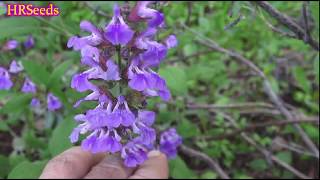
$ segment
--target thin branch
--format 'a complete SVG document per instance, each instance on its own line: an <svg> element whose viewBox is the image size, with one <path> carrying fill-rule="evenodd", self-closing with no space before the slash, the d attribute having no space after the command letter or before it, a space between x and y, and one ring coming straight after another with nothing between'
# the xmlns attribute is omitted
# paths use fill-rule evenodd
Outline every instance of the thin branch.
<svg viewBox="0 0 320 180"><path fill-rule="evenodd" d="M274 143L278 145L276 146L282 146L280 147L285 148L293 152L304 155L312 156L319 159L316 155L312 153L307 151L308 150L303 150L303 149L292 146L288 145L290 144L281 143L277 141Z"/></svg>
<svg viewBox="0 0 320 180"><path fill-rule="evenodd" d="M200 139L211 140L224 139L237 136L239 134L243 132L253 131L254 130L262 128L265 128L269 126L282 126L294 123L318 123L319 125L319 119L314 117L311 118L292 121L294 120L275 121L275 120L263 123L261 123L253 124L241 129L240 128L232 131L231 133L227 133L219 136L210 136L198 138Z"/></svg>
<svg viewBox="0 0 320 180"><path fill-rule="evenodd" d="M222 105L210 104L198 104L188 103L187 106L188 108L195 109L244 109L261 108L265 108L274 109L274 106L270 104L261 102L249 102L245 103L238 103Z"/></svg>
<svg viewBox="0 0 320 180"><path fill-rule="evenodd" d="M109 15L100 9L99 6L94 7L90 2L86 1L83 2L85 6L86 6L93 11L94 11L95 14L100 15L105 17L109 17Z"/></svg>
<svg viewBox="0 0 320 180"><path fill-rule="evenodd" d="M177 58L169 59L164 62L168 63L173 63L181 61L185 61L189 59L204 55L206 55L213 52L212 50L206 50L204 51L200 51L196 53L192 54L188 56L186 56L182 58Z"/></svg>
<svg viewBox="0 0 320 180"><path fill-rule="evenodd" d="M284 104L278 95L274 92L268 79L261 69L260 68L256 66L253 62L247 59L240 54L224 48L220 46L214 41L191 29L184 24L181 24L184 28L193 33L197 37L201 38L201 40L198 39L197 42L206 46L214 50L225 54L247 66L251 69L259 76L263 79L264 91L268 96L271 101L279 110L286 118L288 120L297 120L295 116L292 115L288 109L287 110ZM301 125L294 123L296 124L293 124L294 127L300 135L303 140L313 153L315 153L319 158L319 151L317 147L308 136L300 126Z"/></svg>
<svg viewBox="0 0 320 180"><path fill-rule="evenodd" d="M264 19L268 27L273 31L280 34L282 36L283 36L296 39L297 38L296 35L288 32L285 32L278 28L272 25L268 20Z"/></svg>
<svg viewBox="0 0 320 180"><path fill-rule="evenodd" d="M273 7L269 2L265 1L256 1L255 3L263 9L271 16L274 18L280 23L289 29L295 34L297 39L303 40L304 42L308 44L314 49L318 51L319 51L319 42L318 42L311 37L310 37L307 39L305 38L306 30L299 25L295 22L288 16L287 15L282 13Z"/></svg>
<svg viewBox="0 0 320 180"><path fill-rule="evenodd" d="M309 3L308 1L304 1L302 7L302 12L304 25L305 31L305 36L304 40L307 41L311 38L311 36L309 26L308 14L309 10Z"/></svg>
<svg viewBox="0 0 320 180"><path fill-rule="evenodd" d="M220 166L217 162L217 161L203 153L188 147L184 145L181 145L180 148L181 151L186 154L192 157L196 157L196 158L201 160L207 162L214 171L217 172L220 177L224 179L230 179L230 178L227 174Z"/></svg>
<svg viewBox="0 0 320 180"><path fill-rule="evenodd" d="M311 179L308 176L295 169L295 168L284 162L280 160L280 159L273 155L266 149L262 147L251 138L244 132L243 131L240 135L250 144L256 148L261 153L267 158L267 161L271 160L281 166L287 170L291 172L298 177L304 179ZM239 126L234 119L230 116L226 114L214 111L213 112L221 114L224 118L230 122L235 128L239 129Z"/></svg>

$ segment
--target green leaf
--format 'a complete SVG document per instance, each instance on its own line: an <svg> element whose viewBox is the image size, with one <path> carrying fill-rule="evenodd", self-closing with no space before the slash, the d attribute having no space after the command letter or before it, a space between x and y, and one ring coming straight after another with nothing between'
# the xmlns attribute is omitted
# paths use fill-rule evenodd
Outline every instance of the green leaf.
<svg viewBox="0 0 320 180"><path fill-rule="evenodd" d="M6 7L5 6L0 4L0 15L7 13L6 12Z"/></svg>
<svg viewBox="0 0 320 180"><path fill-rule="evenodd" d="M15 167L13 169L8 176L8 179L35 179L39 177L47 161L37 161L32 163L27 161L23 161L25 162L22 162Z"/></svg>
<svg viewBox="0 0 320 180"><path fill-rule="evenodd" d="M76 125L75 121L71 118L66 118L61 122L53 132L51 139L49 141L49 150L52 156L59 154L65 150L71 147L72 145L70 142L69 137L73 129Z"/></svg>
<svg viewBox="0 0 320 180"><path fill-rule="evenodd" d="M23 35L35 34L39 31L40 27L39 28L40 23L34 18L30 17L7 17L9 18L4 18L0 19L0 35L1 33L0 40L1 40L5 38L10 38L14 36Z"/></svg>
<svg viewBox="0 0 320 180"><path fill-rule="evenodd" d="M49 87L59 85L59 81L64 74L65 72L73 62L70 60L68 61L66 61L62 63L54 69L54 70L51 74L49 78Z"/></svg>
<svg viewBox="0 0 320 180"><path fill-rule="evenodd" d="M184 161L178 156L178 157L174 159L169 161L170 172L170 176L173 178L178 179L184 178L191 179L195 177L195 174L189 169Z"/></svg>
<svg viewBox="0 0 320 180"><path fill-rule="evenodd" d="M185 71L181 68L175 67L167 67L159 70L159 74L165 79L167 84L173 95L183 95L187 93L187 79Z"/></svg>
<svg viewBox="0 0 320 180"><path fill-rule="evenodd" d="M183 118L182 122L180 122L178 123L177 130L182 137L187 138L197 136L199 134L200 134L199 128L194 124L188 120L184 119Z"/></svg>
<svg viewBox="0 0 320 180"><path fill-rule="evenodd" d="M23 94L15 96L13 98L4 105L2 109L0 109L0 113L9 113L18 112L29 106L32 96L32 94Z"/></svg>
<svg viewBox="0 0 320 180"><path fill-rule="evenodd" d="M293 74L296 80L297 81L299 86L306 92L310 92L310 85L305 72L303 68L299 67L295 67L294 69L293 67Z"/></svg>
<svg viewBox="0 0 320 180"><path fill-rule="evenodd" d="M288 151L284 151L286 152L280 152L275 155L282 161L288 163L286 164L291 164L292 162L292 153Z"/></svg>
<svg viewBox="0 0 320 180"><path fill-rule="evenodd" d="M26 60L22 61L24 67L27 73L32 80L34 82L37 84L42 84L47 86L49 81L50 73L46 70L44 65L39 64L34 61L29 60Z"/></svg>
<svg viewBox="0 0 320 180"><path fill-rule="evenodd" d="M319 52L314 61L314 70L316 77L316 82L319 86Z"/></svg>
<svg viewBox="0 0 320 180"><path fill-rule="evenodd" d="M5 132L9 130L9 126L8 126L6 121L0 121L0 132Z"/></svg>
<svg viewBox="0 0 320 180"><path fill-rule="evenodd" d="M8 173L10 170L10 166L8 158L6 156L0 155L0 178L5 178Z"/></svg>
<svg viewBox="0 0 320 180"><path fill-rule="evenodd" d="M218 177L216 173L211 171L207 171L201 175L200 178L201 179L217 179L217 177Z"/></svg>
<svg viewBox="0 0 320 180"><path fill-rule="evenodd" d="M267 162L263 159L256 159L252 161L249 163L249 165L252 169L257 171L260 172L261 172L267 169L268 167Z"/></svg>

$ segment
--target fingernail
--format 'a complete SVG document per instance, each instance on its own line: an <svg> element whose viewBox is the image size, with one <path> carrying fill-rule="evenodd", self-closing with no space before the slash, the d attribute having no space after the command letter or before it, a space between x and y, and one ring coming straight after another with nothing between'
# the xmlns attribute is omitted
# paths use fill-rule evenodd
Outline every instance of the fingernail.
<svg viewBox="0 0 320 180"><path fill-rule="evenodd" d="M148 157L156 157L161 155L161 152L156 150L152 150L154 151L150 151L148 155Z"/></svg>

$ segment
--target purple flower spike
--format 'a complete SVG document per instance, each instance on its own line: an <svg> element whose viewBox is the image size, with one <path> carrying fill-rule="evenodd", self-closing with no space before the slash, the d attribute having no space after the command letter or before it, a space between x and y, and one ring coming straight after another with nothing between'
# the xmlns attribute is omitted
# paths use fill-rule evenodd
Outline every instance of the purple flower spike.
<svg viewBox="0 0 320 180"><path fill-rule="evenodd" d="M12 80L11 82L10 76L7 70L1 67L0 68L0 90L9 90L13 85Z"/></svg>
<svg viewBox="0 0 320 180"><path fill-rule="evenodd" d="M30 37L29 35L27 39L24 43L24 45L26 49L30 49L30 48L34 47L34 39L32 35L30 35Z"/></svg>
<svg viewBox="0 0 320 180"><path fill-rule="evenodd" d="M147 7L153 2L138 2L129 16L121 16L120 8L116 5L114 7L114 14L111 21L102 29L96 27L88 21L81 21L80 28L85 31L91 32L91 35L83 37L74 36L69 39L67 46L81 52L81 64L87 66L86 70L74 75L71 82L71 87L80 92L91 91L88 95L75 103L74 107L78 107L83 101L95 101L98 105L92 109L87 109L84 113L76 115L74 118L78 125L68 137L73 144L79 140L80 135L86 135L85 139L81 143L82 149L95 153L105 152L110 153L120 152L126 166L133 167L140 165L148 158L147 153L152 150L157 148L157 134L156 129L152 127L156 118L155 112L139 108L145 105L145 100L149 97L159 96L162 100L167 101L172 97L164 79L150 68L157 67L165 58L169 50L177 45L177 40L174 35L170 35L165 39L160 41L156 40L158 29L165 27L164 16L161 12ZM175 130L169 130L161 135L160 144L160 149L170 157L174 157L177 152L176 148L181 144L181 137L176 134ZM142 21L147 22L147 26L145 30L140 29L144 27L137 24L131 27L126 24L128 19L132 22L138 22Z"/></svg>
<svg viewBox="0 0 320 180"><path fill-rule="evenodd" d="M40 100L36 98L33 98L31 101L30 106L33 107L39 107L40 105Z"/></svg>
<svg viewBox="0 0 320 180"><path fill-rule="evenodd" d="M123 18L120 14L120 9L116 4L114 7L114 15L110 23L106 26L105 31L106 31L104 35L105 35L106 39L112 43L114 45L126 45L132 38L134 33L128 25L124 22Z"/></svg>
<svg viewBox="0 0 320 180"><path fill-rule="evenodd" d="M160 151L166 154L168 158L172 159L173 157L174 159L177 153L177 150L178 146L182 144L182 139L180 135L178 135L175 128L170 128L170 129L162 133L160 139Z"/></svg>
<svg viewBox="0 0 320 180"><path fill-rule="evenodd" d="M62 107L62 103L60 102L58 98L51 93L49 93L47 97L47 106L50 111L54 111L60 109Z"/></svg>
<svg viewBox="0 0 320 180"><path fill-rule="evenodd" d="M3 48L5 49L3 50L12 50L17 48L19 44L20 43L16 40L11 40L7 41Z"/></svg>
<svg viewBox="0 0 320 180"><path fill-rule="evenodd" d="M25 93L30 93L35 94L36 92L36 85L28 78L25 79L22 89L20 90Z"/></svg>
<svg viewBox="0 0 320 180"><path fill-rule="evenodd" d="M18 62L17 62L14 60L13 60L10 65L9 72L15 74L19 73L20 72L24 69L23 66L20 61Z"/></svg>

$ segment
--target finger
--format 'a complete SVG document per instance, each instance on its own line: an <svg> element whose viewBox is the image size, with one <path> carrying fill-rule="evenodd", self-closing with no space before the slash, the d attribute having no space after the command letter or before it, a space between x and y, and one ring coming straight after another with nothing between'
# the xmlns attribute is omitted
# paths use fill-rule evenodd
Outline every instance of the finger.
<svg viewBox="0 0 320 180"><path fill-rule="evenodd" d="M165 155L158 151L151 151L148 155L148 160L147 160L135 171L133 175L128 178L130 179L167 179L168 177L168 164L167 159Z"/></svg>
<svg viewBox="0 0 320 180"><path fill-rule="evenodd" d="M67 150L49 161L39 178L42 179L55 179L70 178L68 179L75 178L81 178L90 170L91 166L92 166L98 163L106 155L102 154L93 154L89 152L87 152L83 150L79 147L74 147Z"/></svg>
<svg viewBox="0 0 320 180"><path fill-rule="evenodd" d="M132 173L134 169L132 168L125 167L123 164L123 160L121 158L119 154L117 155L107 155L101 162L94 166L92 168L88 174L83 178L88 179L124 179L129 177Z"/></svg>

